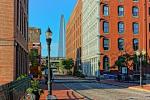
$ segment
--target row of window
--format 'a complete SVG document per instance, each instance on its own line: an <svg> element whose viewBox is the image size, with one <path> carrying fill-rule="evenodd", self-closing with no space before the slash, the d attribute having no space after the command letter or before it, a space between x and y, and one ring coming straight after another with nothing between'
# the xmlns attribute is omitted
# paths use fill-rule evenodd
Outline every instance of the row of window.
<svg viewBox="0 0 150 100"><path fill-rule="evenodd" d="M139 32L139 23L135 22L133 22L132 26L133 32L134 34L138 34ZM124 33L124 22L120 21L119 23L118 21L118 33ZM103 32L105 33L109 33L109 22L105 21L103 23Z"/></svg>
<svg viewBox="0 0 150 100"><path fill-rule="evenodd" d="M132 9L132 15L135 16L135 17L139 15L139 8L137 6L133 6ZM109 6L107 4L103 6L103 14L104 16L108 16L109 14ZM124 16L124 6L120 5L118 7L118 16Z"/></svg>
<svg viewBox="0 0 150 100"><path fill-rule="evenodd" d="M124 50L125 46L123 45L125 45L124 40L123 38L119 38L118 41L118 50ZM103 49L105 50L109 50L109 44L110 42L108 38L104 38L103 41ZM139 40L136 38L134 38L133 41L133 50L135 51L139 49Z"/></svg>

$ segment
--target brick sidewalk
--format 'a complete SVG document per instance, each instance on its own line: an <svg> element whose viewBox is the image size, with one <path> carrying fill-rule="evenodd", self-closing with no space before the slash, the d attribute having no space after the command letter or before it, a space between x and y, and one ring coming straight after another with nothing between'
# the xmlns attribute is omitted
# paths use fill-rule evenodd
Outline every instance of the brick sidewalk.
<svg viewBox="0 0 150 100"><path fill-rule="evenodd" d="M57 97L58 100L84 100L84 97L82 96L78 93L66 87L62 84L60 84L54 83L53 88L52 94ZM46 98L48 93L47 89L47 85L42 85L42 87L44 90L44 94L43 94L40 96L40 100L46 100Z"/></svg>

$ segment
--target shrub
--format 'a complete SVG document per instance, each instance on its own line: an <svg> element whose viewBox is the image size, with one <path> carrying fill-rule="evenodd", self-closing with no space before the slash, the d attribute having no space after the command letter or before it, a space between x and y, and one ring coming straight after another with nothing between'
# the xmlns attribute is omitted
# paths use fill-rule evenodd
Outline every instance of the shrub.
<svg viewBox="0 0 150 100"><path fill-rule="evenodd" d="M17 79L18 80L20 80L27 77L27 75L25 74L20 75Z"/></svg>
<svg viewBox="0 0 150 100"><path fill-rule="evenodd" d="M85 77L84 74L83 75L80 71L76 71L75 74L75 76L83 78Z"/></svg>

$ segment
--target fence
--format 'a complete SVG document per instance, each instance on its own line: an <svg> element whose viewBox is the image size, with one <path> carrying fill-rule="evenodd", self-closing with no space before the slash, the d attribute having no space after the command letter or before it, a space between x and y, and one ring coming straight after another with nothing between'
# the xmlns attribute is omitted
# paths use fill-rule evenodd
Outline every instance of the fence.
<svg viewBox="0 0 150 100"><path fill-rule="evenodd" d="M20 100L20 98L22 98L25 94L27 88L30 87L30 78L22 78L24 79L14 81L4 85L0 86L0 100Z"/></svg>

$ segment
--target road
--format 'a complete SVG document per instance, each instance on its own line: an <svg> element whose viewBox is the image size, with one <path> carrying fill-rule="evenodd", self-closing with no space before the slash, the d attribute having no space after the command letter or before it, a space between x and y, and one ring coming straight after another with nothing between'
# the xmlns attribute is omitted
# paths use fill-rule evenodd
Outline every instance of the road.
<svg viewBox="0 0 150 100"><path fill-rule="evenodd" d="M62 83L67 87L73 90L74 90L82 95L87 97L88 98L92 100L150 100L150 93L146 92L137 91L126 88L121 87L108 84L100 83L89 80L83 81L82 79L81 82L80 81L79 83L80 79L78 81L74 81L78 79L74 79L70 77L68 78L69 82L66 82L67 80L66 76L65 79L61 79L61 83ZM58 80L57 82L59 82ZM64 80L64 84L63 82Z"/></svg>
<svg viewBox="0 0 150 100"><path fill-rule="evenodd" d="M106 84L96 83L64 83L66 87L68 87L76 91L82 95L83 95L93 100L150 100L150 93L146 92L144 92L134 91L129 89L116 86Z"/></svg>

